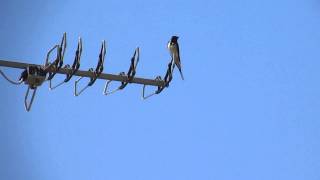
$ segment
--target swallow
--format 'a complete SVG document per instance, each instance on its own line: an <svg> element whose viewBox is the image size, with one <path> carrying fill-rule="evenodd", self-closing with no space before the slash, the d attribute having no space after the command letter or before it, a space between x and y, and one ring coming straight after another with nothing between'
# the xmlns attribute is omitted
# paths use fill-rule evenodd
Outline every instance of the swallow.
<svg viewBox="0 0 320 180"><path fill-rule="evenodd" d="M168 42L167 47L169 49L172 60L174 62L173 69L175 64L177 66L181 76L182 80L184 80L183 74L182 73L180 57L179 46L177 41L179 37L177 36L172 36L170 41Z"/></svg>

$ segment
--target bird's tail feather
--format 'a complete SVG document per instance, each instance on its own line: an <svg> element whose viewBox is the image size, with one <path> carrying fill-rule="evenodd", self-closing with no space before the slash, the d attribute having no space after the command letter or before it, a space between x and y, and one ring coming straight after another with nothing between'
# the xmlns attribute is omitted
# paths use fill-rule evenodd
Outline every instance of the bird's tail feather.
<svg viewBox="0 0 320 180"><path fill-rule="evenodd" d="M180 68L179 70L182 80L184 80L184 77L182 72Z"/></svg>

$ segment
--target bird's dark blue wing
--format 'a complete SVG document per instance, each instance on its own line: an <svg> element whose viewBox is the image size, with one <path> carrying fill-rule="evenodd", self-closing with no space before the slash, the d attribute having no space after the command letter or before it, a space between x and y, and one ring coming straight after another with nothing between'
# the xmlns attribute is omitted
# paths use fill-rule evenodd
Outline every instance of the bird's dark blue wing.
<svg viewBox="0 0 320 180"><path fill-rule="evenodd" d="M178 60L180 63L180 57L179 44L178 43L176 44L178 56Z"/></svg>

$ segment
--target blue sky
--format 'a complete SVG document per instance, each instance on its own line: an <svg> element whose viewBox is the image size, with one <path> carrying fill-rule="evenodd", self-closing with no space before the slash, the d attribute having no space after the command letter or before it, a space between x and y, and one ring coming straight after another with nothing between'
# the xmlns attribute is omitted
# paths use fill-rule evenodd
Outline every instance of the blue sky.
<svg viewBox="0 0 320 180"><path fill-rule="evenodd" d="M320 88L319 84L320 70L320 3L316 0L274 0L256 1L252 0L234 1L229 0L221 1L212 0L184 1L173 0L153 1L140 0L134 1L78 1L66 0L48 1L32 0L28 1L4 0L0 2L0 58L18 60L30 63L44 63L47 50L59 41L64 31L68 33L68 45L65 62L72 63L78 36L82 36L84 45L81 70L96 66L101 41L105 39L108 46L104 72L115 73L127 70L135 47L139 45L141 53L137 76L152 78L164 74L170 57L165 45L172 35L178 34L185 81L181 80L177 71L171 86L162 93L146 101L141 100L141 85L130 85L122 92L109 96L102 96L104 81L99 81L79 97L73 97L73 81L53 91L49 91L47 82L39 88L31 112L24 112L23 101L26 86L13 86L0 77L0 179L67 180L71 179L84 180L122 180L126 179L149 180L161 180L165 179L180 180L208 179L231 180L237 179L250 180L284 180L320 180L320 121ZM13 78L18 76L21 71L2 68ZM63 80L63 76L56 76L56 81Z"/></svg>

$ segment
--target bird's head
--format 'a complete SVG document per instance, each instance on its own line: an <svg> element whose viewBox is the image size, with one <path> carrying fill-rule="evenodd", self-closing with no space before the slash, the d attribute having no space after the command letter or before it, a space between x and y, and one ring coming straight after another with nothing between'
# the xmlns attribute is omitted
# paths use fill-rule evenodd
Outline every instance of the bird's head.
<svg viewBox="0 0 320 180"><path fill-rule="evenodd" d="M178 38L180 37L177 36L172 36L171 39L172 42L177 42Z"/></svg>

